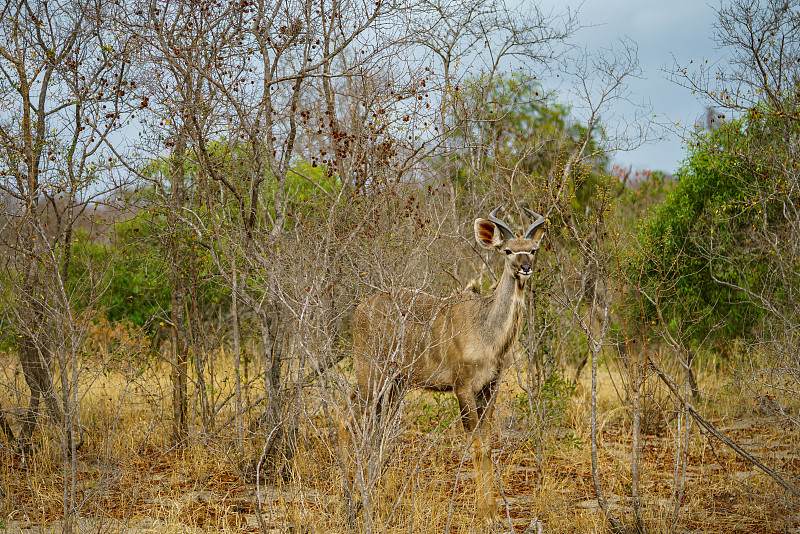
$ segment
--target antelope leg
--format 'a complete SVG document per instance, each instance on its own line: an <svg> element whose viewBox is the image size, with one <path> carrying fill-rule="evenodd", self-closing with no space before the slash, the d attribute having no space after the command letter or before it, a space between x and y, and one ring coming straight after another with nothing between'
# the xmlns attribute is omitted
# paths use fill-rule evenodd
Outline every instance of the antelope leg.
<svg viewBox="0 0 800 534"><path fill-rule="evenodd" d="M484 444L483 434L485 426L479 417L478 412L477 400L475 395L463 391L455 393L460 405L462 421L467 439L471 440L472 457L475 476L477 513L479 518L493 521L497 516L497 504L492 481L492 464L490 454L490 446Z"/></svg>

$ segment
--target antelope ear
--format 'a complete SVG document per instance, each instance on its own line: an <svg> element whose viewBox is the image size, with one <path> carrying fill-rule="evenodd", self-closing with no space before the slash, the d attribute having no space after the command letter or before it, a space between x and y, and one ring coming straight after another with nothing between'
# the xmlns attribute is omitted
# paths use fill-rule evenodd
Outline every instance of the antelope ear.
<svg viewBox="0 0 800 534"><path fill-rule="evenodd" d="M481 218L477 218L474 223L474 227L475 237L478 244L485 248L493 248L497 249L501 247L504 242L501 231L495 224L488 220Z"/></svg>
<svg viewBox="0 0 800 534"><path fill-rule="evenodd" d="M533 235L530 239L534 244L534 249L538 249L541 241L546 231L545 225L542 225L534 231Z"/></svg>

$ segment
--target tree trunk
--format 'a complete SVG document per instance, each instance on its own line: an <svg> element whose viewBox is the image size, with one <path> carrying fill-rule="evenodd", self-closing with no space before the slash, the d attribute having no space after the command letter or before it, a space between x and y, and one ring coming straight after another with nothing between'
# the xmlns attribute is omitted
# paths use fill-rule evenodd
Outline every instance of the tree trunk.
<svg viewBox="0 0 800 534"><path fill-rule="evenodd" d="M243 413L242 396L242 381L240 365L241 361L240 338L238 304L238 273L235 258L231 258L232 274L232 285L231 290L232 305L233 353L236 379L235 388L237 445L236 450L240 459L243 455L244 431L242 417Z"/></svg>
<svg viewBox="0 0 800 534"><path fill-rule="evenodd" d="M698 385L694 374L692 368L692 364L695 357L697 353L696 351L688 350L686 354L687 359L686 364L686 376L692 397L695 402L699 402L701 400Z"/></svg>
<svg viewBox="0 0 800 534"><path fill-rule="evenodd" d="M208 434L214 428L214 413L210 403L206 377L206 365L210 363L209 345L200 314L199 305L199 292L198 281L199 275L196 268L197 259L190 248L190 263L192 267L191 283L187 298L189 305L189 313L188 322L189 326L188 337L194 350L194 364L196 393L197 401L200 407L204 433Z"/></svg>
<svg viewBox="0 0 800 534"><path fill-rule="evenodd" d="M173 264L172 271L172 281L174 285L172 292L171 305L171 315L172 327L171 334L173 371L172 375L173 383L173 442L178 445L183 443L187 435L188 430L187 411L187 385L188 361L185 341L184 316L184 296L180 278L180 268Z"/></svg>
<svg viewBox="0 0 800 534"><path fill-rule="evenodd" d="M170 214L171 222L171 280L172 284L171 305L171 332L173 373L172 371L173 391L173 442L179 446L184 443L188 433L187 388L187 380L189 364L186 344L185 327L185 291L182 276L184 266L178 215L184 204L184 164L186 144L185 132L181 129L178 133L171 161L171 182L172 210Z"/></svg>
<svg viewBox="0 0 800 534"><path fill-rule="evenodd" d="M62 422L62 412L55 393L54 385L49 364L51 357L48 350L44 332L47 321L44 304L43 290L35 270L35 265L31 265L22 289L23 297L20 311L21 326L19 348L20 361L24 376L31 393L30 403L20 433L20 445L24 450L28 450L31 438L35 429L40 400L44 400L46 410L53 424L58 425Z"/></svg>
<svg viewBox="0 0 800 534"><path fill-rule="evenodd" d="M283 358L285 329L282 310L279 304L270 304L261 314L263 340L265 348L265 376L266 404L264 412L254 426L263 427L268 438L263 459L265 464L262 469L267 477L275 477L279 475L287 475L287 471L280 472L281 459L291 459L294 449L294 429L288 428L283 416L284 400L284 391L282 387L282 362Z"/></svg>

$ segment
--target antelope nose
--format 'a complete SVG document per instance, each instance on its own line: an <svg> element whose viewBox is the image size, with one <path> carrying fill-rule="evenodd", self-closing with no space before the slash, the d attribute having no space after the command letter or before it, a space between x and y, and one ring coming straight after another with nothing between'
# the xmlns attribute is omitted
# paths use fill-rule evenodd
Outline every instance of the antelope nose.
<svg viewBox="0 0 800 534"><path fill-rule="evenodd" d="M530 272L531 268L530 264L526 263L521 265L521 271L526 274L527 274Z"/></svg>

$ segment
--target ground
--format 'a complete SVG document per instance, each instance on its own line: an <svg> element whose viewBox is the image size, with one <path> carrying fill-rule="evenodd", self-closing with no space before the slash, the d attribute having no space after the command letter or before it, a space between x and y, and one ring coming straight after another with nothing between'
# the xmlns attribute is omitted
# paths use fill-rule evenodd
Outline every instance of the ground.
<svg viewBox="0 0 800 534"><path fill-rule="evenodd" d="M99 393L84 412L85 444L68 476L74 471L76 506L80 520L76 532L260 532L261 521L268 532L349 532L344 520L341 470L324 421L316 416L300 426L295 457L285 479L255 483L253 476L239 472L230 436L194 433L191 446L179 449L170 446L165 424L153 415L163 408L152 402L145 408L145 395L127 397L128 405L115 395ZM522 532L537 517L549 533L605 532L609 526L598 506L591 472L588 382L578 386L546 424L537 426L520 411L519 392L510 382L503 387L498 407L498 431L493 444L504 531ZM466 454L453 403L446 395L416 392L406 397L397 445L373 492L375 524L384 532L478 532L482 528L474 516L474 490L470 455ZM750 464L714 438L700 433L695 425L676 532L800 533L798 502ZM38 453L27 459L13 452L7 444L0 447L0 532L60 532L65 492L64 465L59 452L51 449L54 437L46 431L38 433ZM644 410L640 484L643 519L649 532L667 531L671 523L668 513L675 486L675 432L681 422L679 410L662 398L654 409ZM722 411L707 401L701 406L720 430L789 480L800 479L800 432L775 415L743 402ZM611 511L627 524L632 524L631 426L628 412L605 385L599 402L598 455L600 483ZM251 453L256 454L264 438L253 436ZM99 380L94 387L110 392L112 384Z"/></svg>

